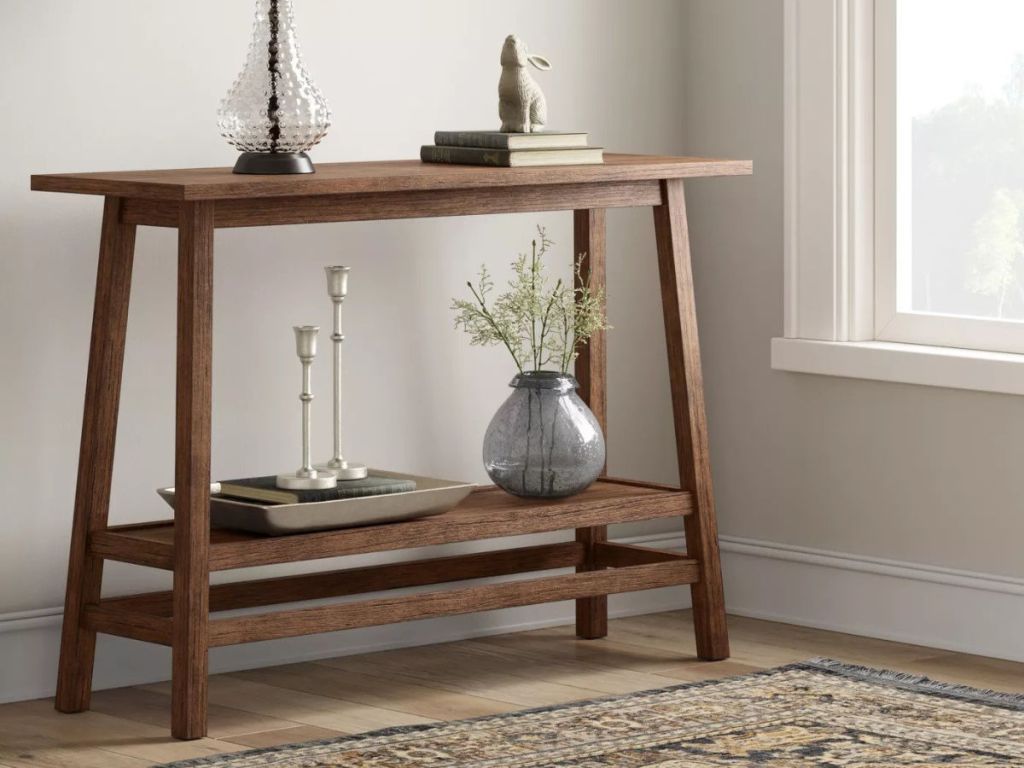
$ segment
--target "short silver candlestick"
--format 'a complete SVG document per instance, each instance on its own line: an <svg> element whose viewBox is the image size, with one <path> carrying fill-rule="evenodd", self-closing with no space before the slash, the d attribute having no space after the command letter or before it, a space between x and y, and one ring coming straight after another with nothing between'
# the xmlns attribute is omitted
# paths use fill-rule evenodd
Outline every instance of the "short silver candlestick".
<svg viewBox="0 0 1024 768"><path fill-rule="evenodd" d="M333 392L334 400L333 405L334 427L333 458L324 464L316 467L333 472L339 480L352 480L366 478L368 471L365 465L347 461L343 456L341 445L342 417L342 346L344 339L342 328L342 305L347 294L348 276L351 268L345 266L326 266L326 271L328 294L332 301L334 314L332 339L333 345Z"/></svg>
<svg viewBox="0 0 1024 768"><path fill-rule="evenodd" d="M337 483L337 476L332 472L314 468L311 463L311 405L313 398L311 390L311 367L317 351L317 336L320 328L316 326L295 326L296 350L302 366L303 383L300 398L302 405L302 467L293 474L281 474L277 476L276 484L279 488L308 490L334 488Z"/></svg>

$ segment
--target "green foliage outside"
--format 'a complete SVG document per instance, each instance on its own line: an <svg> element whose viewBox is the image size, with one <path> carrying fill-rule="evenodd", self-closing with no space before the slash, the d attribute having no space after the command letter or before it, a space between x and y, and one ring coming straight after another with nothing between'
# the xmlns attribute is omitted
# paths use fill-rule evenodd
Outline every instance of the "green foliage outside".
<svg viewBox="0 0 1024 768"><path fill-rule="evenodd" d="M912 305L915 311L1020 319L1024 319L1024 56L1018 56L1002 94L992 99L973 91L913 122Z"/></svg>

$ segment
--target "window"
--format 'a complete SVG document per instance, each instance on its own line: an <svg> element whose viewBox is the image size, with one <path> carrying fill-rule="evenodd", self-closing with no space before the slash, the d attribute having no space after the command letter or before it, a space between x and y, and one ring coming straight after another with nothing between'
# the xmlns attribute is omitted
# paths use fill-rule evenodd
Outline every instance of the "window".
<svg viewBox="0 0 1024 768"><path fill-rule="evenodd" d="M1024 33L1024 0L784 0L785 200L785 338L772 339L772 365L775 369L1024 394Z"/></svg>
<svg viewBox="0 0 1024 768"><path fill-rule="evenodd" d="M1018 0L888 0L875 3L876 151L875 336L885 340L1024 353L1024 35L1024 4Z"/></svg>

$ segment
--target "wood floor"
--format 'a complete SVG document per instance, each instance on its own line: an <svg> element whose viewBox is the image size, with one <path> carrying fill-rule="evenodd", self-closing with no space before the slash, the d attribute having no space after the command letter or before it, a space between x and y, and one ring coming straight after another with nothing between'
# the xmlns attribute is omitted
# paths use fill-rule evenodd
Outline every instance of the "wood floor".
<svg viewBox="0 0 1024 768"><path fill-rule="evenodd" d="M731 616L732 659L724 662L704 663L695 660L690 614L677 612L613 620L607 640L576 640L571 626L220 675L210 680L210 737L183 743L169 738L169 683L96 692L92 712L60 716L47 699L0 706L0 767L47 766L55 768L141 768L155 763L352 733L399 725L481 716L754 671L816 656L915 673L979 687L1024 692L1024 665L1014 663Z"/></svg>

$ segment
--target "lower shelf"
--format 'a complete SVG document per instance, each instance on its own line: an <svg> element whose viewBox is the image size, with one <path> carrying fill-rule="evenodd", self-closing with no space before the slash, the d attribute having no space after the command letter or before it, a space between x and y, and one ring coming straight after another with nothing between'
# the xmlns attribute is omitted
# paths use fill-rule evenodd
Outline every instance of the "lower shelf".
<svg viewBox="0 0 1024 768"><path fill-rule="evenodd" d="M209 623L209 646L214 647L406 621L694 583L699 580L698 562L676 553L611 543L598 543L595 552L595 570L496 583L472 585L415 594L375 598L356 602L298 608L223 618L212 617ZM380 590L582 565L585 554L583 545L576 542L561 543L348 570L212 586L209 601L213 612L283 602L291 602ZM85 625L97 631L165 645L172 643L171 594L166 592L104 600L86 610Z"/></svg>
<svg viewBox="0 0 1024 768"><path fill-rule="evenodd" d="M209 567L211 571L452 543L685 515L692 511L692 494L675 488L621 480L601 479L581 494L566 499L546 500L517 498L494 488L481 488L452 510L441 515L404 522L287 536L266 536L219 529L211 532ZM165 569L174 569L173 520L111 527L90 535L90 553L101 558Z"/></svg>
<svg viewBox="0 0 1024 768"><path fill-rule="evenodd" d="M220 646L533 604L584 598L698 582L699 563L680 554L602 541L568 541L548 544L218 585L209 588L208 645ZM580 495L560 500L519 499L494 488L480 489L448 513L405 522L287 536L264 536L225 530L211 531L210 570L215 570L402 549L684 515L692 512L692 495L679 489L605 478ZM173 624L173 593L161 592L101 600L85 609L83 624L96 631L166 645L171 643ZM98 557L169 569L173 567L174 529L172 520L109 528L91 535L90 551ZM239 616L216 617L219 612L364 594L527 573L535 577L494 583L465 584L411 595L388 595L352 602L295 607ZM575 573L540 575L540 571L575 568Z"/></svg>

